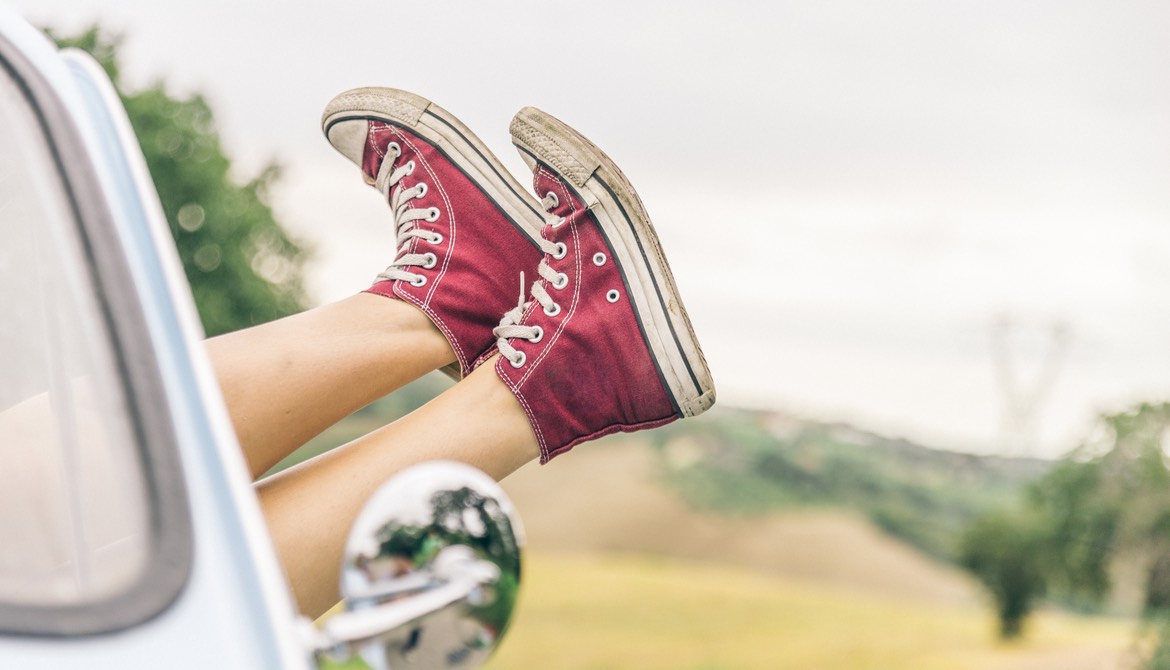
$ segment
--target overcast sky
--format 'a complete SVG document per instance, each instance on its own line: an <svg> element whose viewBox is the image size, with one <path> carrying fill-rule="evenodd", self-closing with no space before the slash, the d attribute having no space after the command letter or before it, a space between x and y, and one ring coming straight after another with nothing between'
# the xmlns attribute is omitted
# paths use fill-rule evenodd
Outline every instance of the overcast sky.
<svg viewBox="0 0 1170 670"><path fill-rule="evenodd" d="M658 227L725 403L772 406L956 448L1003 450L1005 391L994 366L995 342L1016 378L1013 394L1026 399L1047 373L1035 429L1048 455L1072 446L1097 412L1170 397L1170 53L1170 3L1069 0L723 2L600 0L588 3L458 1L429 3L206 0L198 3L151 0L15 0L15 8L36 23L74 29L96 19L125 33L124 68L132 84L164 78L176 93L204 92L242 176L274 158L288 169L275 203L287 225L319 249L310 280L317 301L337 299L365 286L393 255L392 235L379 199L320 137L319 114L332 95L358 85L391 85L427 96L463 119L518 174L524 170L508 142L507 121L523 104L537 105L582 130L616 159L638 188Z"/></svg>

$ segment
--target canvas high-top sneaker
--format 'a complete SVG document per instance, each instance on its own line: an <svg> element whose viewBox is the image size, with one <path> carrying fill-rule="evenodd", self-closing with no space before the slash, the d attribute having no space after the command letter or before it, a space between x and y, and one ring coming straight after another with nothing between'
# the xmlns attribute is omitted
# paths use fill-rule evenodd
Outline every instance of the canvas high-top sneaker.
<svg viewBox="0 0 1170 670"><path fill-rule="evenodd" d="M534 174L534 187L548 213L539 246L544 253L528 300L508 312L495 331L498 341L497 375L511 388L527 415L539 444L542 463L582 442L615 432L651 428L706 411L715 401L714 384L654 229L635 191L614 163L588 140L558 120L538 110L526 107L517 114L510 127L513 141Z"/></svg>
<svg viewBox="0 0 1170 670"><path fill-rule="evenodd" d="M537 246L544 213L478 138L448 112L420 96L389 88L360 88L340 94L325 107L321 126L330 144L360 167L366 181L388 200L396 228L397 248L394 260L367 291L406 301L420 308L446 336L458 360L458 375L467 375L494 344L492 329L511 305L519 273L536 267L541 255Z"/></svg>

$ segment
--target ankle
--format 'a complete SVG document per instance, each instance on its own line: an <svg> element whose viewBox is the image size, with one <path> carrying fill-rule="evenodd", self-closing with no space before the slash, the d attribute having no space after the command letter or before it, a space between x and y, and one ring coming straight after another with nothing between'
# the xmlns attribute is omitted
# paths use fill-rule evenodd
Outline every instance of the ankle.
<svg viewBox="0 0 1170 670"><path fill-rule="evenodd" d="M500 480L540 456L540 450L527 416L517 399L493 371L497 356L492 356L462 380L419 409L410 413L384 429L406 443L425 443L427 458L437 460L456 460L476 467L495 479Z"/></svg>
<svg viewBox="0 0 1170 670"><path fill-rule="evenodd" d="M439 369L456 361L456 357L447 339L439 328L419 309L410 303L388 299L383 296L367 293L360 293L344 300L340 303L352 308L355 313L360 315L357 325L365 335L384 346L387 351L408 349L412 357L426 363L427 369Z"/></svg>

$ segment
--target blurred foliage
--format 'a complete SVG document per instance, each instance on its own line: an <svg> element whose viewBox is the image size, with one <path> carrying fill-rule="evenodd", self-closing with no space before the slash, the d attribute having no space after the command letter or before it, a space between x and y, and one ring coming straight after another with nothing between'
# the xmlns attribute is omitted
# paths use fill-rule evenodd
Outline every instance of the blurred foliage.
<svg viewBox="0 0 1170 670"><path fill-rule="evenodd" d="M1084 612L1099 611L1108 603L1118 612L1144 611L1150 659L1170 656L1170 599L1170 403L1140 405L1128 411L1102 417L1094 438L1057 462L951 453L879 436L844 425L801 421L776 413L716 410L700 421L668 426L649 435L663 451L667 482L695 506L725 513L750 515L790 506L826 505L857 510L888 532L937 557L964 565L986 588L994 601L1003 637L1018 636L1032 608L1043 601ZM1140 592L1141 602L1126 602L1123 593ZM1170 667L1152 659L1150 667Z"/></svg>
<svg viewBox="0 0 1170 670"><path fill-rule="evenodd" d="M1021 635L1023 622L1046 589L1045 569L1038 550L1039 538L1032 518L1000 512L980 518L965 533L961 548L961 561L989 590L996 604L1001 637L1008 639Z"/></svg>
<svg viewBox="0 0 1170 670"><path fill-rule="evenodd" d="M121 38L95 26L76 35L64 36L45 31L61 46L79 48L92 54L111 78L120 95L145 156L207 334L214 335L272 320L305 309L306 298L301 275L307 254L303 243L293 240L277 222L269 203L269 190L279 177L280 167L273 163L240 185L231 177L231 162L223 151L212 111L203 96L173 97L161 81L139 91L127 91L121 80L118 54Z"/></svg>
<svg viewBox="0 0 1170 670"><path fill-rule="evenodd" d="M934 556L949 561L957 561L960 531L977 517L999 506L1004 498L1015 497L1026 484L1046 471L1048 463L1034 459L1016 459L946 452L862 431L845 425L801 421L777 414L723 409L712 412L702 421L674 424L649 434L664 452L668 484L696 507L732 514L755 515L790 506L822 505L849 508L863 513L879 527Z"/></svg>
<svg viewBox="0 0 1170 670"><path fill-rule="evenodd" d="M1139 663L1142 670L1170 670L1170 616L1164 613L1147 615L1145 622L1145 630L1143 636L1146 643L1141 651Z"/></svg>
<svg viewBox="0 0 1170 670"><path fill-rule="evenodd" d="M1042 543L1034 549L1046 557L1046 568L1056 596L1067 604L1083 610L1093 610L1109 592L1110 583L1107 560L1117 532L1118 510L1115 501L1099 498L1098 491L1102 484L1102 472L1091 462L1083 462L1067 459L1028 490L1024 509L1018 513L1038 516L1040 520L1034 531Z"/></svg>
<svg viewBox="0 0 1170 670"><path fill-rule="evenodd" d="M1029 485L1018 505L978 520L966 531L963 559L1001 604L1006 601L1033 603L1038 592L1046 591L1055 602L1084 610L1099 609L1125 576L1120 566L1137 566L1129 578L1143 594L1142 609L1156 638L1149 667L1170 667L1157 658L1170 658L1170 644L1164 638L1170 605L1170 403L1138 405L1130 410L1102 417L1096 437L1072 452L1046 475ZM998 575L1018 569L1019 580L1005 584Z"/></svg>

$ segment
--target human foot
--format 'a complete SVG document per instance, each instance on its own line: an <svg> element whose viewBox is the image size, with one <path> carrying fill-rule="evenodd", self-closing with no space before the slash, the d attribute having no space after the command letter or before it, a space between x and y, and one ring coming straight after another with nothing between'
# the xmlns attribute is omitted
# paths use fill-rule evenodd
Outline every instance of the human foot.
<svg viewBox="0 0 1170 670"><path fill-rule="evenodd" d="M496 330L500 355L495 371L516 396L529 419L544 462L582 442L615 432L651 428L706 411L715 401L713 381L654 229L635 191L615 164L588 140L562 122L534 108L523 108L511 122L513 143L534 174L534 187L549 215L539 243L544 254L529 300L510 310Z"/></svg>
<svg viewBox="0 0 1170 670"><path fill-rule="evenodd" d="M391 88L360 88L337 95L325 108L321 126L331 145L361 168L365 181L387 197L396 225L397 248L394 260L367 291L409 302L423 311L447 338L458 361L457 377L468 374L495 344L491 330L510 306L520 272L535 267L540 258L538 243L543 217L539 207L476 136L447 111L417 95Z"/></svg>

